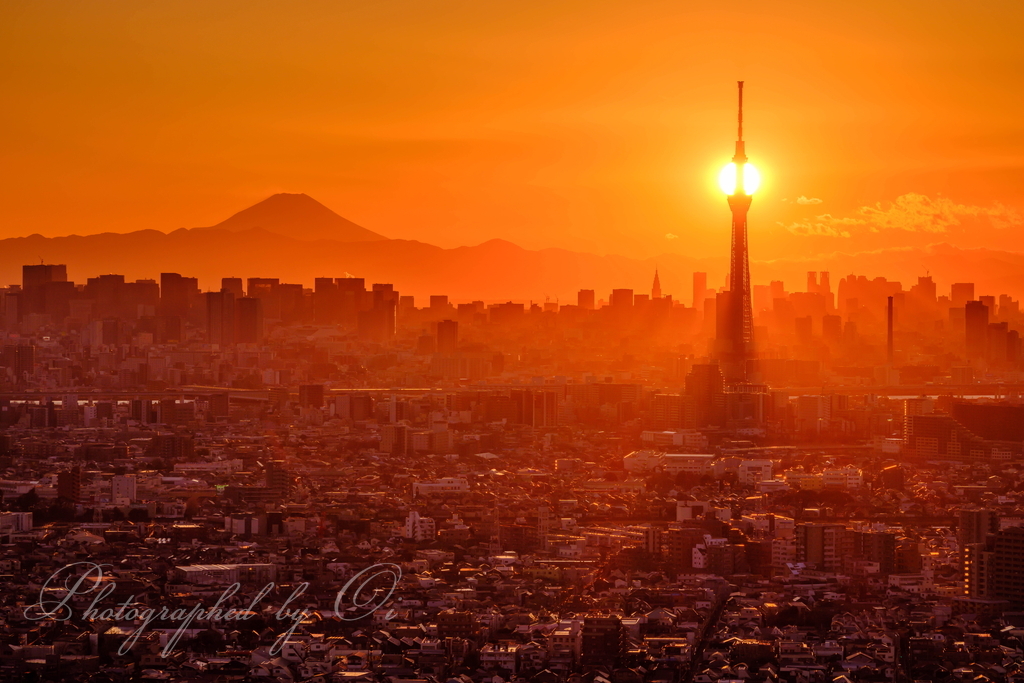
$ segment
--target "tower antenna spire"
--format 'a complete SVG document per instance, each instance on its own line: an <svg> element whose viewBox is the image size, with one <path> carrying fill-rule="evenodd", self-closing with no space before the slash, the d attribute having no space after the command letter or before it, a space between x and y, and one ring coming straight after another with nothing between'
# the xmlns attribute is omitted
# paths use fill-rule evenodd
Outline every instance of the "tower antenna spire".
<svg viewBox="0 0 1024 683"><path fill-rule="evenodd" d="M738 81L738 141L742 141L743 133L743 81Z"/></svg>

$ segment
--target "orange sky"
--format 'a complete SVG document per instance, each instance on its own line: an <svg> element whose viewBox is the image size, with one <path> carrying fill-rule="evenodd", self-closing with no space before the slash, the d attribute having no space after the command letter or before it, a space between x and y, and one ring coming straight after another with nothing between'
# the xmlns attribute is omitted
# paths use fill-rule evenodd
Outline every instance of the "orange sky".
<svg viewBox="0 0 1024 683"><path fill-rule="evenodd" d="M553 246L642 257L661 253L722 254L728 249L728 211L713 178L732 153L736 79L747 80L746 150L766 178L750 215L752 258L765 258L945 242L1024 251L1019 238L1024 174L1024 53L1019 46L1024 4L1017 2L679 2L187 2L10 2L0 4L0 126L0 237L207 226L275 192L306 192L357 223L391 237L416 239L448 247L501 237L531 248Z"/></svg>

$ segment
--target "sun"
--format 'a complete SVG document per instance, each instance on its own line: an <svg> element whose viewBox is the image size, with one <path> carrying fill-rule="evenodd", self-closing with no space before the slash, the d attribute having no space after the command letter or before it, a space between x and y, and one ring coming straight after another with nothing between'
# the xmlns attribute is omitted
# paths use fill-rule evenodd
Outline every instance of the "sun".
<svg viewBox="0 0 1024 683"><path fill-rule="evenodd" d="M752 164L746 163L742 164L743 172L742 181L737 189L737 165L733 162L729 162L719 173L719 185L721 189L725 194L730 195L737 193L737 190L742 194L752 195L758 188L760 184L760 174Z"/></svg>

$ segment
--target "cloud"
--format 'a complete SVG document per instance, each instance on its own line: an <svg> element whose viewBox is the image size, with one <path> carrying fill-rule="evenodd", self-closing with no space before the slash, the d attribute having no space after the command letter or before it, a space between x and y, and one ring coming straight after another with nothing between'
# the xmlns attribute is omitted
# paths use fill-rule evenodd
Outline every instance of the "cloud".
<svg viewBox="0 0 1024 683"><path fill-rule="evenodd" d="M674 239L678 239L678 235L677 235L670 233L666 233L664 238L672 240Z"/></svg>
<svg viewBox="0 0 1024 683"><path fill-rule="evenodd" d="M858 225L864 222L849 218L837 219L829 214L825 214L808 221L791 223L790 225L778 223L794 234L803 235L845 237L851 237L851 232L842 226Z"/></svg>
<svg viewBox="0 0 1024 683"><path fill-rule="evenodd" d="M830 214L823 214L808 220L796 222L783 226L793 234L844 237L851 237L851 229L861 232L879 233L885 231L899 231L925 233L946 233L981 220L996 229L1023 226L1024 219L1014 210L997 203L989 207L960 204L941 196L933 198L923 194L909 193L899 197L893 202L860 207L852 216L836 217ZM796 201L801 204L819 203L819 200L802 197Z"/></svg>
<svg viewBox="0 0 1024 683"><path fill-rule="evenodd" d="M962 225L964 219L975 218L985 218L996 228L1019 226L1024 222L1016 211L997 203L991 207L982 207L958 204L945 197L931 198L925 195L910 193L901 196L888 205L877 204L873 207L861 207L859 212L866 220L873 232L885 230L898 230L940 233L949 232L950 228Z"/></svg>
<svg viewBox="0 0 1024 683"><path fill-rule="evenodd" d="M801 195L796 201L797 204L802 205L814 205L821 204L822 200L818 198L809 198L805 196Z"/></svg>

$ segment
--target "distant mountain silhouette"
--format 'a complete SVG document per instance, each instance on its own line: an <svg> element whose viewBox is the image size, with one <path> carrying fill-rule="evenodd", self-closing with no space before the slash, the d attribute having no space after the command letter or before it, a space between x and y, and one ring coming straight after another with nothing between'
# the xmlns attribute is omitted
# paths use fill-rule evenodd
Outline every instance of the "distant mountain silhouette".
<svg viewBox="0 0 1024 683"><path fill-rule="evenodd" d="M728 260L668 254L649 259L636 259L613 255L598 255L558 249L528 250L503 240L491 240L479 245L447 249L411 240L384 240L353 242L330 240L306 241L259 229L234 232L216 227L163 233L156 230L49 238L38 235L0 240L0 283L20 283L22 265L40 262L67 264L69 277L78 283L102 273L120 273L131 279L158 278L163 271L198 277L203 290L217 290L221 277L278 277L283 281L312 286L314 277L364 277L367 283L391 283L402 293L416 295L421 306L429 294L446 294L459 301L478 299L487 301L560 299L561 303L575 303L578 289L595 289L599 298L606 298L612 288L632 287L639 293L649 293L656 264L664 291L691 305L691 273L695 270L709 272L708 284L723 282ZM752 279L759 284L782 279L790 290L803 291L807 270L830 270L834 292L840 279L850 273L901 281L906 289L929 271L943 293L952 282L975 281L977 293L1024 295L1024 254L984 249L962 249L945 245L925 247L751 262Z"/></svg>
<svg viewBox="0 0 1024 683"><path fill-rule="evenodd" d="M639 293L649 293L656 265L664 291L690 306L692 271L707 271L709 283L723 283L727 264L726 257L698 258L671 253L644 259L552 249L529 250L496 238L478 245L445 249L418 241L389 239L348 221L305 194L276 194L212 227L177 230L166 234L155 230L48 238L38 235L0 240L0 283L20 283L22 265L40 262L67 264L70 278L77 282L104 273L120 273L130 279L157 278L162 271L198 277L203 290L218 290L221 277L277 277L284 281L312 286L315 277L344 277L348 273L372 283L392 283L399 291L421 297L444 293L457 300L557 300L574 304L579 289L595 289L599 298L606 298L612 288L633 288ZM751 262L752 279L759 284L781 279L794 291L803 291L807 270L830 270L834 291L840 279L851 273L900 281L907 289L921 275L930 272L942 293L953 282L975 281L977 293L1024 295L1024 254L986 249L964 249L940 244L923 247L886 249L872 252L840 253Z"/></svg>
<svg viewBox="0 0 1024 683"><path fill-rule="evenodd" d="M306 194L279 193L237 213L212 227L236 232L258 228L274 233L302 240L333 240L341 242L362 242L386 240L387 238L360 226L346 219Z"/></svg>

